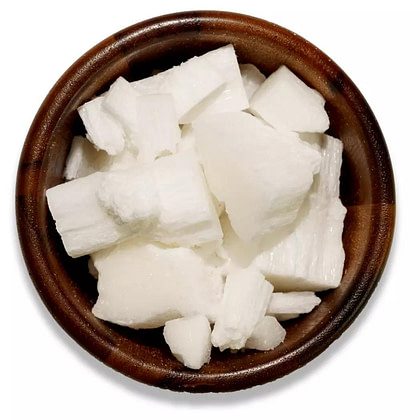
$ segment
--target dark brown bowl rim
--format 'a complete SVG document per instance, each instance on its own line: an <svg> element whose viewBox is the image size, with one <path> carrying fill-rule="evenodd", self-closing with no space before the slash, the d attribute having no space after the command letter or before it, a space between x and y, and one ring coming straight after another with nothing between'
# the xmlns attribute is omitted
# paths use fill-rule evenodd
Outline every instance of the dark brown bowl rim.
<svg viewBox="0 0 420 420"><path fill-rule="evenodd" d="M68 302L58 289L54 287L53 282L44 280L54 276L44 255L48 247L47 238L39 236L36 226L31 225L37 218L31 214L31 222L28 222L28 207L22 204L22 196L34 194L30 189L37 181L37 171L27 171L24 167L29 162L37 169L41 168L46 137L59 119L61 114L67 105L66 97L73 94L94 71L118 53L115 45L123 49L125 43L150 34L163 25L175 31L181 23L199 27L200 21L215 22L219 25L253 25L263 31L272 31L274 38L277 31L289 32L279 26L261 19L232 12L206 11L191 11L166 15L144 21L129 27L109 37L88 51L67 70L50 91L39 109L28 133L22 152L16 181L16 212L18 232L21 248L30 277L45 305L56 320L69 335L91 354L109 366L134 379L148 384L179 391L202 392L234 391L278 379L304 365L322 352L347 329L367 303L380 278L390 251L395 222L395 190L391 165L386 145L379 127L374 116L364 98L348 77L342 72L348 86L352 86L353 99L366 114L364 117L369 128L378 133L382 156L386 157L385 161L386 169L391 175L383 181L390 203L394 207L389 218L385 221L388 234L387 238L378 237L375 246L376 258L380 264L373 279L362 281L356 287L352 296L331 321L320 329L318 334L305 342L294 352L257 368L227 373L221 377L215 378L210 375L201 375L198 381L196 373L178 375L175 371L171 382L157 382L155 378L161 374L148 365L133 374L130 368L132 360L129 354L120 354L121 359L118 364L105 359L103 356L112 344L87 326L82 314L75 308L68 308ZM318 49L317 54L324 57L331 67L339 67ZM310 48L316 48L300 37L301 42Z"/></svg>

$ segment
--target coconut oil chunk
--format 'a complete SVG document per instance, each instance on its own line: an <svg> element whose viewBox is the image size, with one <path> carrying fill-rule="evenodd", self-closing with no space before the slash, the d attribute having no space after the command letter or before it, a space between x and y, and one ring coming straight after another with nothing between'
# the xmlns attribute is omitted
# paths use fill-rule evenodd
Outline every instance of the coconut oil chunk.
<svg viewBox="0 0 420 420"><path fill-rule="evenodd" d="M249 102L234 48L231 44L210 52L204 56L207 60L207 66L214 68L223 79L223 84L216 90L206 97L193 108L184 117L180 119L180 123L189 123L203 116L216 113L231 112L244 110L249 107Z"/></svg>
<svg viewBox="0 0 420 420"><path fill-rule="evenodd" d="M215 205L205 179L203 172L195 154L191 149L171 156L163 157L155 162L153 167L161 205L161 210L158 227L154 234L154 239L170 245L191 246L198 245L208 242L221 240L223 235Z"/></svg>
<svg viewBox="0 0 420 420"><path fill-rule="evenodd" d="M329 118L324 108L325 100L319 92L313 89L308 86L284 65L268 77L255 92L250 101L250 111L263 119L272 126L277 128L300 132L323 132L327 130L329 126Z"/></svg>
<svg viewBox="0 0 420 420"><path fill-rule="evenodd" d="M249 101L255 92L261 85L266 79L266 78L255 65L248 63L240 64L240 69L242 81Z"/></svg>
<svg viewBox="0 0 420 420"><path fill-rule="evenodd" d="M306 291L302 291L300 292L291 292L283 293L281 292L273 293L267 310L267 314L275 317L280 321L282 321L298 317L301 314L305 314L310 312L322 301L314 292Z"/></svg>
<svg viewBox="0 0 420 420"><path fill-rule="evenodd" d="M64 173L64 177L66 181L89 175L97 171L101 168L108 164L111 158L107 153L101 150L97 150L84 136L75 136L72 141L71 147L67 158Z"/></svg>
<svg viewBox="0 0 420 420"><path fill-rule="evenodd" d="M91 175L73 180L48 189L46 194L49 207L56 224L56 228L60 235L67 253L73 258L92 253L142 232L137 223L119 223L115 216L104 207L97 194L102 187L104 173L96 172ZM157 215L152 210L149 215L151 219L155 219ZM143 226L149 226L148 222ZM143 201L148 201L145 197Z"/></svg>
<svg viewBox="0 0 420 420"><path fill-rule="evenodd" d="M103 108L111 114L122 124L126 131L131 134L137 132L137 111L136 104L138 93L132 85L131 83L121 76L116 79L116 80L110 87L108 91L105 93L103 103Z"/></svg>
<svg viewBox="0 0 420 420"><path fill-rule="evenodd" d="M263 351L272 350L284 341L286 335L286 331L277 320L277 319L272 316L264 316L262 320L257 324L253 331L251 335L247 340L245 344L245 348L248 348Z"/></svg>
<svg viewBox="0 0 420 420"><path fill-rule="evenodd" d="M130 83L120 76L111 86L104 98L103 107L108 111L120 122L128 136L128 148L137 155L139 161L143 163L149 163L154 161L158 157L175 152L176 146L180 139L180 133L173 96L169 94L160 93L140 95L138 93Z"/></svg>
<svg viewBox="0 0 420 420"><path fill-rule="evenodd" d="M173 95L177 117L180 123L184 123L189 122L188 113L205 98L223 86L226 82L226 74L222 72L216 64L220 62L224 67L228 49L231 56L234 48L225 46L197 57L194 57L174 67L147 78L132 82L132 85L139 95L156 94L162 93Z"/></svg>
<svg viewBox="0 0 420 420"><path fill-rule="evenodd" d="M94 315L101 319L132 328L155 328L163 326L169 320L186 316L201 314L214 321L223 288L223 282L221 276L198 255L192 250L188 248L167 248L161 245L151 243L147 243L137 238L119 244L111 248L92 254L93 263L98 273L98 289L99 295L96 303L93 308Z"/></svg>
<svg viewBox="0 0 420 420"><path fill-rule="evenodd" d="M123 128L117 120L102 107L104 99L102 95L86 103L78 108L78 112L82 120L87 131L86 137L91 141L94 146L98 149L106 151L109 155L115 155L121 152L125 148L126 135Z"/></svg>
<svg viewBox="0 0 420 420"><path fill-rule="evenodd" d="M160 214L160 202L157 187L153 173L149 168L138 165L134 167L126 170L106 172L103 173L101 183L96 193L100 203L105 209L109 213L115 218L117 223L121 224L126 223L144 223L151 224L157 221Z"/></svg>
<svg viewBox="0 0 420 420"><path fill-rule="evenodd" d="M192 316L171 320L165 323L163 334L166 342L169 346L171 351L175 358L188 367L192 369L200 369L202 366L210 361L211 349L211 328L208 320L204 315L198 314Z"/></svg>
<svg viewBox="0 0 420 420"><path fill-rule="evenodd" d="M322 147L322 160L320 172L316 177L312 188L292 229L287 233L279 236L278 242L257 256L254 263L264 274L274 286L276 291L319 291L337 287L340 283L343 271L345 255L342 240L342 236L346 211L339 198L339 181L342 156L342 142L330 136L325 135Z"/></svg>
<svg viewBox="0 0 420 420"><path fill-rule="evenodd" d="M130 168L138 163L136 156L129 148L125 148L122 152L112 156L102 150L96 149L92 143L86 138L82 136L75 136L72 143L66 162L65 170L63 175L66 181L86 176L99 171L103 172Z"/></svg>
<svg viewBox="0 0 420 420"><path fill-rule="evenodd" d="M229 349L240 349L244 347L246 342L251 335L257 325L264 317L270 300L273 287L270 283L266 281L263 275L255 269L250 268L235 271L228 274L225 285L222 299L212 333L212 342L213 346L218 347L222 350Z"/></svg>
<svg viewBox="0 0 420 420"><path fill-rule="evenodd" d="M313 181L313 175L318 172L321 157L319 152L305 144L293 133L281 132L270 127L254 116L243 112L215 114L201 118L193 123L196 145L210 189L218 200L224 203L233 229L242 240L250 241L275 230L294 221Z"/></svg>
<svg viewBox="0 0 420 420"><path fill-rule="evenodd" d="M136 101L137 113L137 128L136 132L133 136L133 142L138 152L138 159L145 164L151 162L158 157L174 153L176 150L176 146L180 140L181 134L177 121L174 103L172 95L168 94L156 94L152 95L139 96Z"/></svg>
<svg viewBox="0 0 420 420"><path fill-rule="evenodd" d="M205 181L200 165L192 151L187 151L156 160L153 164L146 166L140 164L121 171L97 172L85 177L76 179L47 190L47 198L50 210L67 252L72 258L95 252L129 238L140 235L151 241L158 241L174 246L193 246L222 239L223 234L213 199Z"/></svg>

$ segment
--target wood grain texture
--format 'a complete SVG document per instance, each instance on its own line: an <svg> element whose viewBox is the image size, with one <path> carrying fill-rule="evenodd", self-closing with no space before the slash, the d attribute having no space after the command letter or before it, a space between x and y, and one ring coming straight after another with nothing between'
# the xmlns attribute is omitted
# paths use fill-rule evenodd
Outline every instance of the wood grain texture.
<svg viewBox="0 0 420 420"><path fill-rule="evenodd" d="M197 11L168 15L143 22L123 30L106 39L82 56L55 84L36 115L23 147L16 184L16 217L21 246L30 277L45 305L64 330L89 352L107 365L136 380L152 385L177 391L200 392L218 392L239 390L277 379L301 367L326 349L352 322L367 302L382 274L392 242L395 219L395 195L392 166L385 142L374 115L358 89L340 68L317 48L292 32L273 24L253 17L224 12ZM61 182L63 169L73 135L82 133L83 128L76 111L78 106L107 88L120 74L131 80L147 76L155 69L165 69L195 55L202 53L228 43L234 44L240 61L256 64L267 75L284 63L308 84L321 92L326 99L326 108L331 120L330 134L343 139L344 157L342 172L341 197L348 211L343 238L346 255L345 269L341 287L322 294L323 302L309 315L286 323L287 335L285 343L272 351L230 354L213 350L211 363L197 372L187 369L173 358L164 342L161 330L134 331L98 320L90 312L97 296L96 282L87 272L87 258L73 259L66 255L47 208L45 190Z"/></svg>

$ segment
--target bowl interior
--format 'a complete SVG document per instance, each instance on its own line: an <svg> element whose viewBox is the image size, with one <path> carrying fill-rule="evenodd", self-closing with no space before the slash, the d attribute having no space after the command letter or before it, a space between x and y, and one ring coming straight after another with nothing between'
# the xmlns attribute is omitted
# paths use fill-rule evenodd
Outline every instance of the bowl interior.
<svg viewBox="0 0 420 420"><path fill-rule="evenodd" d="M161 17L137 24L108 38L80 58L55 85L41 107L30 130L24 146L18 172L16 204L18 226L22 249L30 275L41 297L52 314L67 332L88 351L106 364L132 378L159 387L196 392L237 390L276 379L302 366L320 353L347 328L366 303L382 273L391 244L395 214L395 202L392 169L385 142L373 114L357 88L338 66L314 46L288 30L256 18L225 12L188 12ZM45 198L46 189L61 182L65 161L73 136L85 132L76 110L78 106L106 89L120 74L131 81L150 75L153 70L168 68L192 57L228 43L233 43L240 62L254 64L267 75L284 63L309 85L317 89L326 98L326 108L331 120L330 134L342 139L344 147L341 187L341 198L347 209L343 239L346 256L345 268L341 287L322 293L322 303L309 315L286 322L287 336L284 344L269 352L246 351L233 354L213 350L211 363L197 372L185 368L173 358L164 342L161 329L155 330L135 331L98 320L90 313L97 296L96 281L87 272L87 258L73 259L67 256L48 210Z"/></svg>

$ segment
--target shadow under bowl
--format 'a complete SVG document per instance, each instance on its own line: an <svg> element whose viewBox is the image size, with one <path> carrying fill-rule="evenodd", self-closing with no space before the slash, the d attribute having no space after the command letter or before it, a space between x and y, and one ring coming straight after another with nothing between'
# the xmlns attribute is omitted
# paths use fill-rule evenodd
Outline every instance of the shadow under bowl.
<svg viewBox="0 0 420 420"><path fill-rule="evenodd" d="M384 139L373 113L358 89L341 69L315 46L288 30L258 18L228 12L196 11L167 15L138 23L111 36L94 47L73 64L54 86L42 104L32 124L23 148L18 170L16 193L16 214L21 247L30 276L45 305L62 328L91 354L112 368L134 379L151 385L178 391L199 392L221 392L238 390L275 380L303 366L327 348L352 322L367 302L383 271L391 245L395 220L395 195L392 166ZM322 293L322 303L310 314L286 323L287 335L285 342L274 350L265 352L250 351L235 353L213 351L211 362L198 371L187 369L172 356L163 339L161 330L134 331L99 320L92 315L91 309L97 298L96 281L88 274L86 258L72 259L66 253L48 210L45 193L47 189L63 181L63 169L73 136L85 132L76 110L78 106L105 90L120 75L132 80L148 76L156 69L164 69L227 43L233 43L240 62L254 64L267 75L284 63L306 83L324 96L331 123L328 133L341 139L344 145L341 185L341 198L347 209L343 239L346 257L342 284L336 289Z"/></svg>

